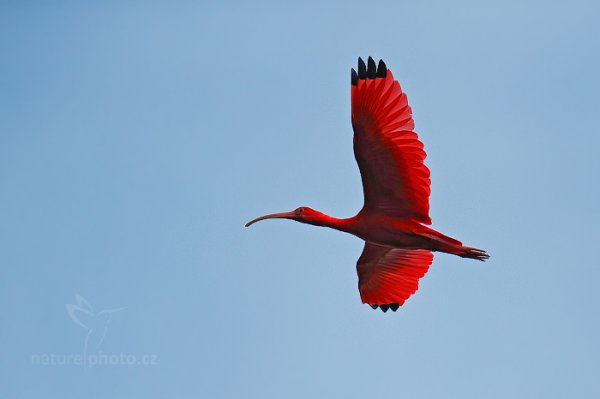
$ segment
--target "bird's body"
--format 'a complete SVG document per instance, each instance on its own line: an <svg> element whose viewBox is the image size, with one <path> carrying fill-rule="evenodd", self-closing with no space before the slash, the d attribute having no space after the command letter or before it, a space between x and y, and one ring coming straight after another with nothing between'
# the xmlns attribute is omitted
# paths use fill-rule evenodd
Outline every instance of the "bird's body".
<svg viewBox="0 0 600 399"><path fill-rule="evenodd" d="M340 219L332 217L306 207L302 207L304 213L310 213L312 217L304 217L306 223L318 226L331 228L351 234L365 241L388 247L408 249L426 249L432 251L445 252L465 257L479 259L479 253L471 251L473 248L462 246L462 243L412 219L400 218L369 212L363 210L353 217Z"/></svg>
<svg viewBox="0 0 600 399"><path fill-rule="evenodd" d="M418 281L427 271L433 259L432 251L445 252L463 257L484 260L489 257L485 251L465 246L459 241L430 228L429 205L430 184L429 170L423 162L426 155L414 129L411 109L406 96L383 62L377 66L370 56L367 65L359 58L358 74L352 69L352 123L354 131L354 152L361 173L365 202L363 207L356 216L343 219L334 218L307 207L301 207L293 211L262 216L249 222L246 227L257 221L270 218L286 218L318 226L328 227L355 235L365 241L363 252L357 263L359 289L363 303L368 303L374 308L380 307L384 312L391 308L394 312L418 287Z"/></svg>

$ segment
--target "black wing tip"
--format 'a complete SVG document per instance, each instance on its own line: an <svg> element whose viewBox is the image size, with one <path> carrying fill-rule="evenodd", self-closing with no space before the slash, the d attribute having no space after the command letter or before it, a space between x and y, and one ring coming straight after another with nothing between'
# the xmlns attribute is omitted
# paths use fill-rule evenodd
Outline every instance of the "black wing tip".
<svg viewBox="0 0 600 399"><path fill-rule="evenodd" d="M387 67L385 63L381 58L380 60L377 67L376 77L381 78L385 78L387 75Z"/></svg>
<svg viewBox="0 0 600 399"><path fill-rule="evenodd" d="M358 81L358 75L356 71L355 71L353 67L351 70L351 84L353 85L357 85Z"/></svg>
<svg viewBox="0 0 600 399"><path fill-rule="evenodd" d="M367 73L367 77L370 79L374 79L376 76L376 66L375 62L372 57L369 56L368 61Z"/></svg>
<svg viewBox="0 0 600 399"><path fill-rule="evenodd" d="M379 307L384 313L388 311L388 309L390 309L394 312L395 312L399 309L400 305L397 303L390 303L390 304L370 305L372 309L376 310Z"/></svg>
<svg viewBox="0 0 600 399"><path fill-rule="evenodd" d="M358 80L374 79L379 78L385 78L387 75L387 67L384 61L380 59L377 65L373 58L369 56L366 64L360 56L358 59L358 71L357 73L352 70L352 77L351 75L353 85L357 84ZM354 77L355 73L357 74L356 82Z"/></svg>
<svg viewBox="0 0 600 399"><path fill-rule="evenodd" d="M364 61L359 56L358 61L358 78L363 80L366 79L367 73L366 65Z"/></svg>

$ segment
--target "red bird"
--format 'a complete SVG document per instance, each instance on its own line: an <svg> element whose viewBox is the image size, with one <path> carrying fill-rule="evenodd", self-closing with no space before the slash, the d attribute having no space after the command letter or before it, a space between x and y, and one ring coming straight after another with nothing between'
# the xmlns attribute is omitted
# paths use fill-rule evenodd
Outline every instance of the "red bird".
<svg viewBox="0 0 600 399"><path fill-rule="evenodd" d="M484 261L490 257L484 250L465 246L459 241L430 228L431 220L429 216L430 172L424 162L426 155L422 144L414 130L414 123L406 95L382 59L377 65L370 56L366 65L362 59L358 58L358 73L351 69L352 124L354 132L354 154L359 167L363 185L364 206L356 216L343 219L334 218L307 207L300 207L293 211L262 216L247 223L246 227L260 220L275 218L284 218L314 225L328 227L355 235L365 241L364 249L357 263L358 286L362 301L375 309L379 306L384 313L389 309L396 311L418 288L418 280L424 276L433 260L432 250Z"/></svg>

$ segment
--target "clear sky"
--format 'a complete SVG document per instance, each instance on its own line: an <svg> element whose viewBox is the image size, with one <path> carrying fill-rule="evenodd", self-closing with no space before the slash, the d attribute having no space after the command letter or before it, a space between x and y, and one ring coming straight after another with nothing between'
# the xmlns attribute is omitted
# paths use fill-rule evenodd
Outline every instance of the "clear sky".
<svg viewBox="0 0 600 399"><path fill-rule="evenodd" d="M0 3L0 398L532 398L599 397L600 311L598 244L599 222L600 9L596 2L503 1L495 5L459 1L299 2L290 6L279 2L63 2L8 1ZM349 100L351 67L367 55L384 59L410 98L417 130L425 144L432 176L431 214L434 227L471 245L487 249L493 257L485 264L439 253L417 292L397 313L374 311L360 302L355 267L363 242L349 235L286 221L263 222L246 230L243 223L256 216L306 205L339 217L352 216L363 205L360 178L353 156Z"/></svg>

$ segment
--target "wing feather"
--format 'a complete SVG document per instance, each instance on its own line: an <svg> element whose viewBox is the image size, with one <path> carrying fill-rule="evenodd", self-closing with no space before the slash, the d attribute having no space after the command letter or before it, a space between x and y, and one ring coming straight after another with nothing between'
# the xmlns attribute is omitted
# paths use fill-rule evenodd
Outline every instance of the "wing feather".
<svg viewBox="0 0 600 399"><path fill-rule="evenodd" d="M413 294L417 291L419 279L425 275L433 259L433 253L428 250L414 250L391 248L369 242L365 242L364 250L357 263L357 272L359 279L359 290L363 304L367 303L374 308L381 307L384 312L389 308L395 311L400 306Z"/></svg>
<svg viewBox="0 0 600 399"><path fill-rule="evenodd" d="M352 78L352 121L354 132L354 152L361 174L365 201L364 208L371 211L397 217L410 218L425 224L431 224L429 213L430 173L424 162L426 155L423 145L414 131L414 123L407 97L390 71L377 69L377 77L369 78L367 73L361 74L361 67L356 78Z"/></svg>

